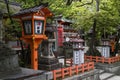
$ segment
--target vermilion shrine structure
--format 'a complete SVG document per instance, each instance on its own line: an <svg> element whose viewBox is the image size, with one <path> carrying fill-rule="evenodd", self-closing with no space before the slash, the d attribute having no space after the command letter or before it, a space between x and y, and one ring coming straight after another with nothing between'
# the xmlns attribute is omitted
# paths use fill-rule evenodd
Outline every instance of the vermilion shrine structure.
<svg viewBox="0 0 120 80"><path fill-rule="evenodd" d="M45 32L46 24L46 18L51 16L53 15L51 11L47 8L47 5L40 5L42 6L37 6L32 8L26 9L24 9L15 14L14 13L14 18L16 18L20 19L21 24L22 28L22 35L21 39L25 41L26 43L30 44L31 48L31 67L36 70L38 69L38 54L37 50L38 46L42 41L43 39L47 39L47 38L44 32Z"/></svg>

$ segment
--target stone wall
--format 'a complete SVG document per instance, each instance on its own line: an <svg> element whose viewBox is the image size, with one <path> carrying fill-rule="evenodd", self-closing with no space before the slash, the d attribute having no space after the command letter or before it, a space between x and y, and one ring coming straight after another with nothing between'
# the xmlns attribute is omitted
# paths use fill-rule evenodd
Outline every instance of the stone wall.
<svg viewBox="0 0 120 80"><path fill-rule="evenodd" d="M15 54L15 52L9 48L9 47L1 42L0 43L0 78L4 76L4 75L13 74L17 72L19 72L20 68L19 69L18 58L17 54Z"/></svg>

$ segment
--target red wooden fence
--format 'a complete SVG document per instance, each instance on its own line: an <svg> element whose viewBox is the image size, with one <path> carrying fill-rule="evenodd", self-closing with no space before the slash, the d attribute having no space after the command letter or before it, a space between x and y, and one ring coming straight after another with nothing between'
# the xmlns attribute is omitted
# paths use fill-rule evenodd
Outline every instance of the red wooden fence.
<svg viewBox="0 0 120 80"><path fill-rule="evenodd" d="M96 62L109 63L109 64L120 61L120 56L110 57L112 58L107 58L95 56L85 56L85 60L94 61Z"/></svg>
<svg viewBox="0 0 120 80"><path fill-rule="evenodd" d="M58 78L62 78L62 79L66 77L67 76L78 75L76 74L82 73L86 71L93 70L94 68L94 62L89 62L87 63L86 63L79 65L68 67L66 68L62 68L57 70L53 70L53 76L54 80L56 80Z"/></svg>

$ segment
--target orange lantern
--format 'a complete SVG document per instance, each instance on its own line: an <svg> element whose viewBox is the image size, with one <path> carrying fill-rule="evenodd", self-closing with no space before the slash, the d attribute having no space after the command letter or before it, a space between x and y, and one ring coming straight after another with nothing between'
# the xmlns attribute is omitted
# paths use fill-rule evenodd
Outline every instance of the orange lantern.
<svg viewBox="0 0 120 80"><path fill-rule="evenodd" d="M47 39L46 35L44 34L46 25L46 18L51 16L53 15L49 9L48 9L46 4L41 4L43 5L33 7L31 8L21 10L17 13L12 16L15 18L16 18L20 19L22 26L22 41L23 39L26 43L30 44L31 48L31 67L36 70L38 69L38 54L37 49L39 45L42 41L43 39Z"/></svg>

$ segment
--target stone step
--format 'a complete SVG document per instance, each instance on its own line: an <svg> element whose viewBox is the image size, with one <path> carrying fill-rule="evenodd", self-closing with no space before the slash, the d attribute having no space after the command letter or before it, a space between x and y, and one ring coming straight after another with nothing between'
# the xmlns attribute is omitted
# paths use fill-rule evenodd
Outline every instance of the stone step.
<svg viewBox="0 0 120 80"><path fill-rule="evenodd" d="M103 80L120 80L120 76L118 75L116 75L112 73L105 72L104 70L100 70L100 79Z"/></svg>

